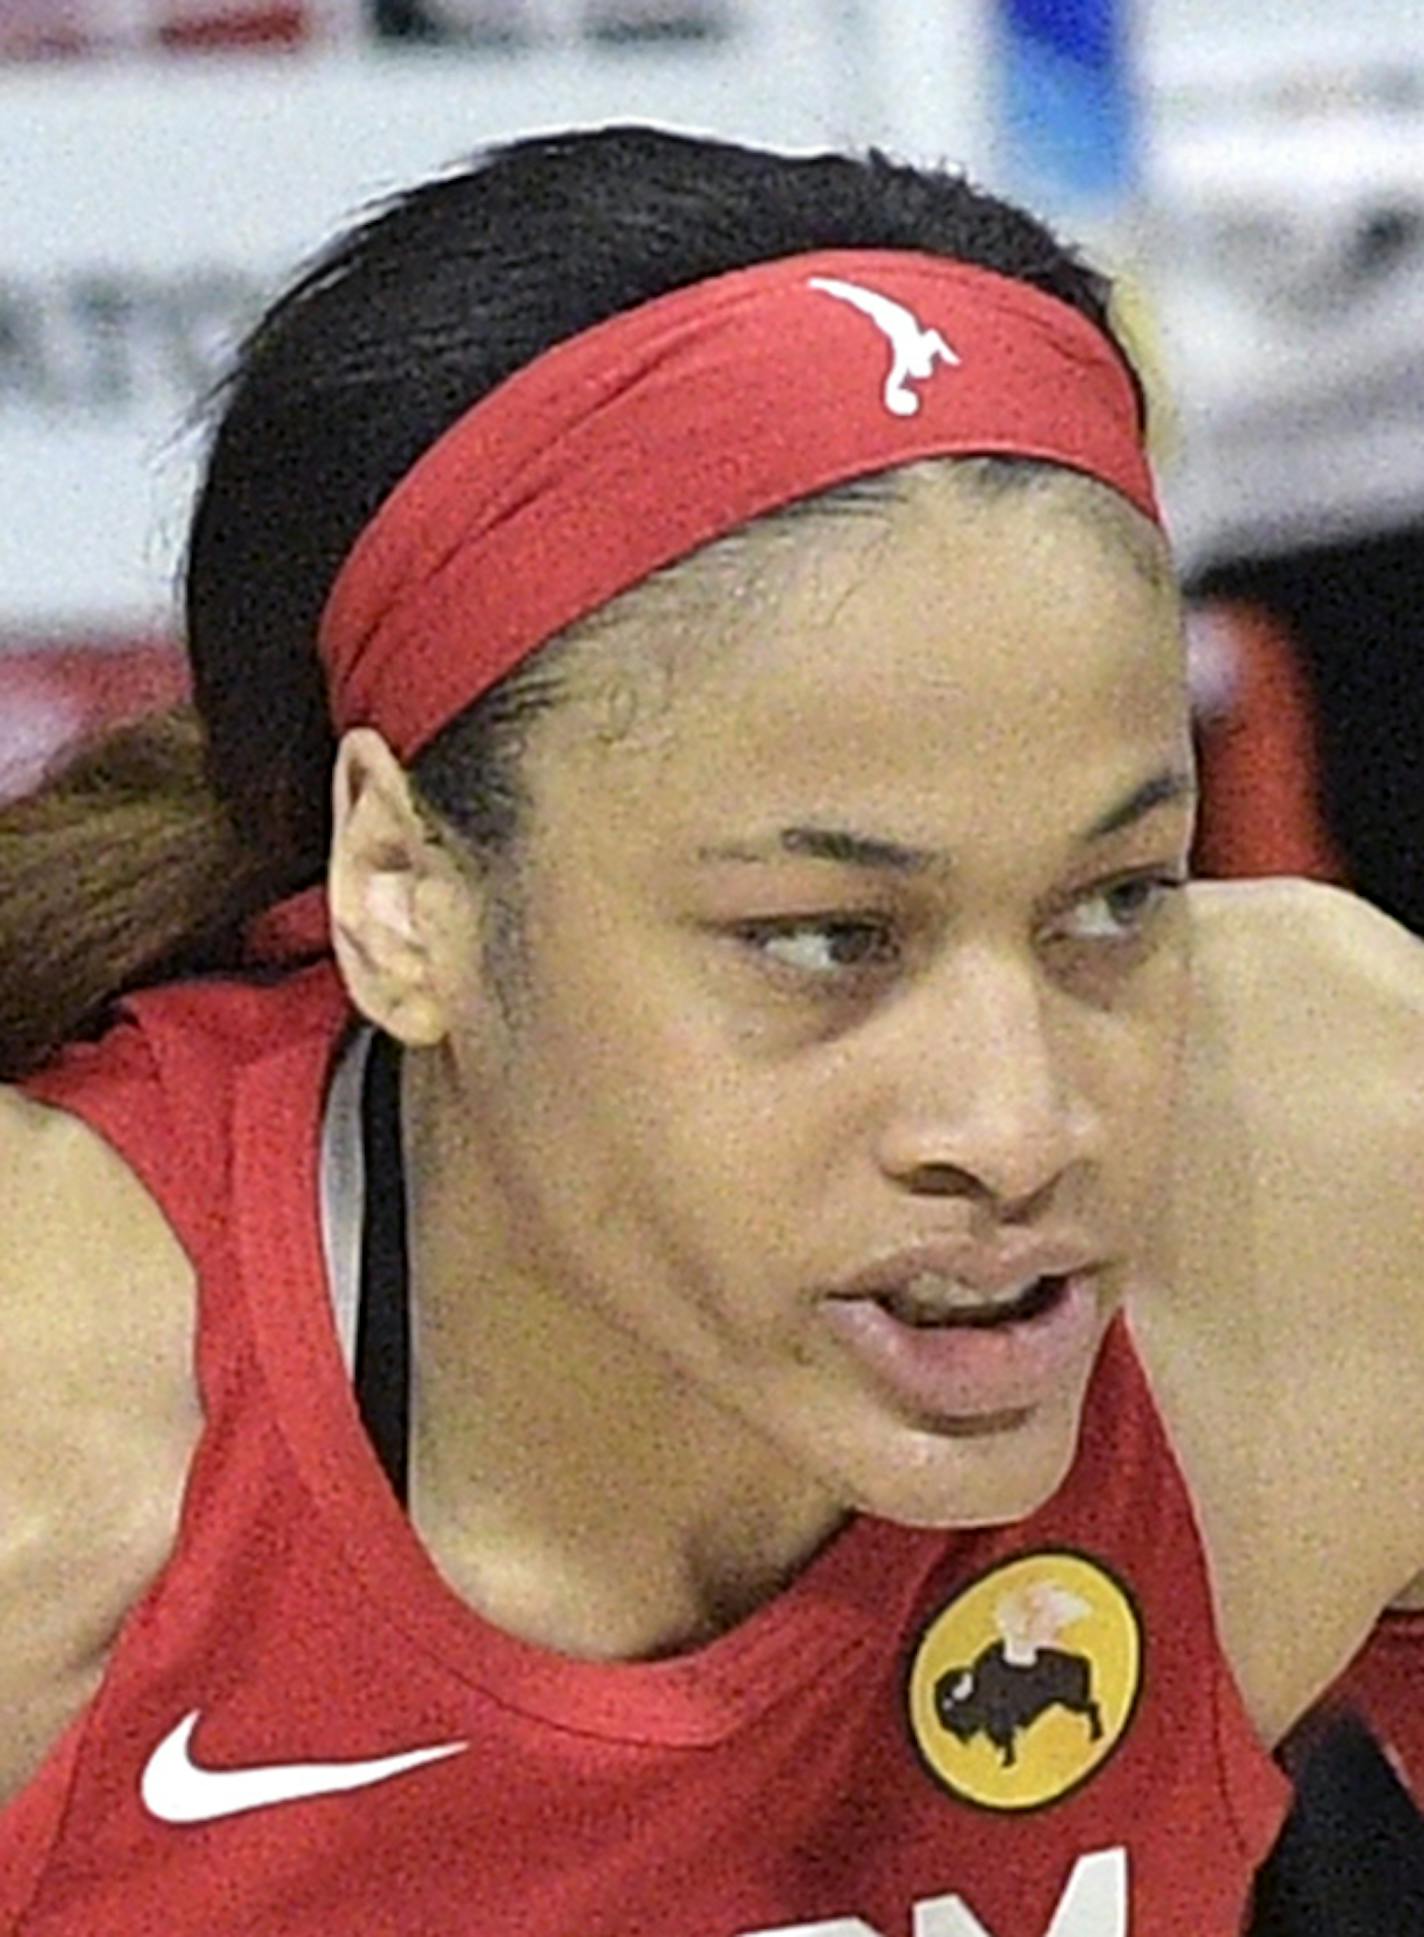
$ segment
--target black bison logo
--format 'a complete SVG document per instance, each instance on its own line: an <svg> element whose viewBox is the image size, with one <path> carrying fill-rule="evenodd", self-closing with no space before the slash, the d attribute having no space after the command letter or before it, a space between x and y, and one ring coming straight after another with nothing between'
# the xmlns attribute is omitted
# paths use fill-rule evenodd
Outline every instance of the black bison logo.
<svg viewBox="0 0 1424 1937"><path fill-rule="evenodd" d="M982 1731L1000 1753L1003 1768L1016 1763L1015 1737L1055 1705L1086 1718L1092 1742L1101 1739L1104 1731L1100 1708L1092 1694L1092 1665L1088 1657L1051 1647L1038 1647L1024 1663L1009 1659L1004 1642L999 1640L983 1650L970 1666L950 1668L934 1682L934 1707L940 1723L964 1744Z"/></svg>

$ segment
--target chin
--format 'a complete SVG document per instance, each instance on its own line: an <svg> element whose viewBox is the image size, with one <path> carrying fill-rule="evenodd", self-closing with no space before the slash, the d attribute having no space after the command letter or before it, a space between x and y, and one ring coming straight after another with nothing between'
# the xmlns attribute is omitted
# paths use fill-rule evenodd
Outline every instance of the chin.
<svg viewBox="0 0 1424 1937"><path fill-rule="evenodd" d="M1077 1442L1080 1408L1075 1404L1046 1404L1021 1414L1007 1414L979 1421L898 1427L892 1449L881 1444L878 1457L867 1458L857 1476L852 1503L857 1511L906 1526L947 1530L1006 1525L1029 1518L1057 1492L1072 1466Z"/></svg>

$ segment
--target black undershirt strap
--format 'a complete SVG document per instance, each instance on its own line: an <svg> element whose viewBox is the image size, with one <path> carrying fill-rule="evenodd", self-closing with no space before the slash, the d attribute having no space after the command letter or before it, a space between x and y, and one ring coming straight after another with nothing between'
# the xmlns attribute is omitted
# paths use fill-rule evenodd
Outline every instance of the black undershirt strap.
<svg viewBox="0 0 1424 1937"><path fill-rule="evenodd" d="M402 1507L406 1507L410 1410L410 1327L406 1203L399 1102L400 1047L392 1038L377 1030L368 1053L362 1093L362 1133L365 1191L354 1381L358 1407L375 1452Z"/></svg>

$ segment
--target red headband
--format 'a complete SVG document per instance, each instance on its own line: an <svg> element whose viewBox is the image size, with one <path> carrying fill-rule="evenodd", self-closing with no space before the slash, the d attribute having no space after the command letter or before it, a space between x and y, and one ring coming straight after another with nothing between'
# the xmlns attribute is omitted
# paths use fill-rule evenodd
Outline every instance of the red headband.
<svg viewBox="0 0 1424 1937"><path fill-rule="evenodd" d="M937 455L998 454L1045 460L1098 477L1155 521L1160 519L1127 369L1097 328L1064 302L996 273L918 253L835 251L778 260L690 286L615 317L549 350L477 403L425 453L385 501L339 571L318 634L336 729L371 723L404 760L546 640L667 565L761 514L865 475Z"/></svg>

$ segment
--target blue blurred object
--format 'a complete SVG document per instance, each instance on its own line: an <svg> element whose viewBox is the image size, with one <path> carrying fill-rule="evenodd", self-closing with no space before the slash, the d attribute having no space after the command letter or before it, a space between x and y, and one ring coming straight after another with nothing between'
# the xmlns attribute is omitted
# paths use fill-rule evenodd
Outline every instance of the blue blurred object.
<svg viewBox="0 0 1424 1937"><path fill-rule="evenodd" d="M1138 165L1137 108L1128 15L1131 0L993 0L1001 176L1024 200L1050 214L1109 213L1130 198L1136 186Z"/></svg>

